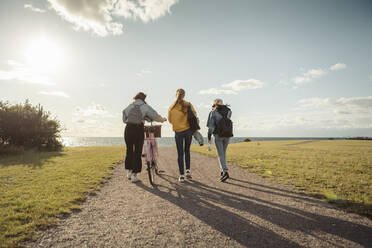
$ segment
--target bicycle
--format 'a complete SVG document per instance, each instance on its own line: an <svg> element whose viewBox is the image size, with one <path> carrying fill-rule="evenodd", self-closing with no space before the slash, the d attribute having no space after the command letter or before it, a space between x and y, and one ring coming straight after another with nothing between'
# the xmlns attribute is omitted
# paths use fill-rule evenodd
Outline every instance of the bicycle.
<svg viewBox="0 0 372 248"><path fill-rule="evenodd" d="M152 125L152 123L151 122L151 126L145 126L144 129L145 136L144 143L144 147L145 151L144 156L146 160L147 168L150 183L153 187L155 184L155 174L159 175L160 171L158 167L158 160L157 162L158 154L158 145L156 139L156 138L161 137L161 125Z"/></svg>

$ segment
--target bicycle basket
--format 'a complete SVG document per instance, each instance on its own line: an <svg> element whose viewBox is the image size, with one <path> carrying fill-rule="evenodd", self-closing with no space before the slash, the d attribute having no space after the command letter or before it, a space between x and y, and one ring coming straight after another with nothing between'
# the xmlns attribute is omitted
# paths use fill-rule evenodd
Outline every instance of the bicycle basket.
<svg viewBox="0 0 372 248"><path fill-rule="evenodd" d="M154 133L154 136L157 138L161 137L161 125L154 125L150 126L144 126L144 130L146 138L149 138L150 134L150 133Z"/></svg>

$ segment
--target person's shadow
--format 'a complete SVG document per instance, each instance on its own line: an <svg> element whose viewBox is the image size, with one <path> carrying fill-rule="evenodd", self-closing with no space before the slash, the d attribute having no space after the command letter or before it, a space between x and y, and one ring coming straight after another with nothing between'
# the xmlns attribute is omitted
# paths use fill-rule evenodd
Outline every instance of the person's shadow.
<svg viewBox="0 0 372 248"><path fill-rule="evenodd" d="M295 208L283 205L258 198L212 187L202 183L195 181L186 182L182 184L175 183L177 178L164 174L160 176L169 183L171 187L161 186L152 188L141 183L137 185L145 190L162 198L176 205L215 229L245 246L256 247L301 247L299 244L284 237L264 227L268 222L288 230L295 231L299 231L320 240L333 246L339 246L337 243L324 240L315 233L323 232L352 241L366 247L372 246L372 230L370 227L357 224L318 214L308 212ZM262 220L262 223L256 219L251 221L238 214L239 213L248 213ZM176 195L171 193L175 191Z"/></svg>

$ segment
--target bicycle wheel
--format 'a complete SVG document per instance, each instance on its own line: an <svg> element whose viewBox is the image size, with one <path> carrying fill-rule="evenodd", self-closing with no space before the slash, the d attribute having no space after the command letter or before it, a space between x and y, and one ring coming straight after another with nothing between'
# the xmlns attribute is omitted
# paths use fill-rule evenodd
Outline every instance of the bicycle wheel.
<svg viewBox="0 0 372 248"><path fill-rule="evenodd" d="M155 182L155 168L154 159L152 153L152 147L150 147L150 152L151 162L149 161L147 162L148 170L147 168L148 172L149 180L151 185L154 186Z"/></svg>
<svg viewBox="0 0 372 248"><path fill-rule="evenodd" d="M161 170L159 170L158 164L156 161L155 170L156 175L160 175L161 174Z"/></svg>
<svg viewBox="0 0 372 248"><path fill-rule="evenodd" d="M154 170L152 165L151 162L147 162L147 168L149 179L151 185L154 185L154 173L153 169Z"/></svg>
<svg viewBox="0 0 372 248"><path fill-rule="evenodd" d="M156 168L154 162L152 162L151 169L151 177L152 185L156 184L155 183L155 178Z"/></svg>

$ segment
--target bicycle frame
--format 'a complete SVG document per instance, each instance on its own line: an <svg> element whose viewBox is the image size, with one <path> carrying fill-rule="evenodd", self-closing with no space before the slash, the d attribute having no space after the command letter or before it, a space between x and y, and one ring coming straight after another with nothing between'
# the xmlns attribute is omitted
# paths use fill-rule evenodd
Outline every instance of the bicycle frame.
<svg viewBox="0 0 372 248"><path fill-rule="evenodd" d="M154 136L154 133L150 132L148 137L145 136L145 148L146 162L149 163L153 163L156 165L158 153L158 147L157 142Z"/></svg>
<svg viewBox="0 0 372 248"><path fill-rule="evenodd" d="M157 142L155 136L154 130L150 128L150 129L146 130L145 128L144 150L147 167L148 174L149 176L149 180L152 186L156 185L155 184L155 174L159 174L157 159L158 155L158 147Z"/></svg>

